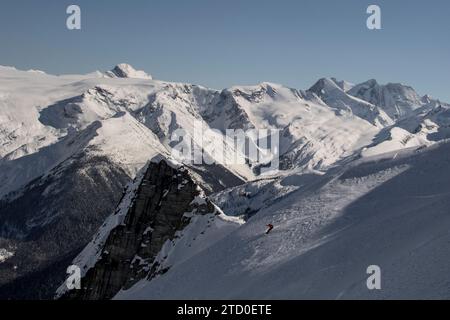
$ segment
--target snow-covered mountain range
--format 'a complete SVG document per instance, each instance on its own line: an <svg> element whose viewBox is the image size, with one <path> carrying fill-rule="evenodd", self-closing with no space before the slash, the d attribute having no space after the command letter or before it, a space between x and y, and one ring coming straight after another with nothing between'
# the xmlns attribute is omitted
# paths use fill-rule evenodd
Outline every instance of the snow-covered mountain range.
<svg viewBox="0 0 450 320"><path fill-rule="evenodd" d="M398 250L411 250L436 227L438 232L449 220L441 209L442 195L450 184L439 178L442 191L435 198L424 189L412 187L420 181L420 170L434 174L433 166L448 166L445 152L450 132L450 105L428 96L421 96L411 87L400 84L379 85L374 79L357 85L331 78L320 79L309 90L299 90L267 82L252 86L236 86L220 91L195 85L154 80L151 76L126 64L120 64L110 71L79 75L56 76L34 71L22 71L9 67L0 67L0 180L0 251L0 297L24 295L20 288L28 286L29 297L50 297L65 275L65 268L82 250L117 205L125 208L122 214L126 217L135 202L123 203L133 191L121 192L131 180L140 189L149 159L172 159L168 140L180 129L195 138L194 123L199 122L207 129L202 138L206 144L227 144L226 155L233 151L225 136L227 129L275 129L280 131L280 172L269 177L261 176L257 168L248 164L231 164L217 160L216 164L180 164L211 205L217 206L217 210L182 224L172 249L168 243L174 240L174 232L161 237L169 242L153 247L161 250L147 255L147 266L156 268L155 261L164 272L140 275L140 279L129 282L129 269L120 273L119 289L127 282L127 291L108 293L108 297L126 298L301 297L366 297L356 283L362 276L355 270L360 264L348 265L363 250L359 246L339 260L333 260L335 255L355 241L369 241L367 236L379 228L394 233L383 224L386 218L397 220L406 234L414 229L418 236L409 242L403 239L385 254L367 256L389 265L401 262L392 258ZM424 217L418 212L412 215L410 205L401 206L396 194L407 194L408 190L430 210L442 224L416 229ZM96 244L98 250L87 250L74 261L95 261L89 268L95 268L105 244ZM328 290L317 267L345 276ZM273 221L276 227L271 238L260 237L264 225ZM207 240L191 243L188 238L200 230ZM275 276L280 271L291 272L298 282ZM365 207L379 203L393 202L387 210L381 203L380 210ZM209 222L219 227L210 229L197 227ZM425 180L424 188L434 189L432 180ZM256 285L259 281L272 283L265 289ZM189 254L179 246L196 247ZM115 226L102 233L105 241ZM393 289L385 294L395 296L400 292ZM327 250L333 250L333 256L325 259ZM363 207L365 211L363 218L356 215ZM172 254L169 259L163 255L168 249ZM405 190L396 189L399 184L405 184ZM411 220L401 220L411 212ZM355 287L344 287L347 280ZM375 221L373 230L366 224ZM297 264L303 268L296 273ZM214 218L218 211L222 218Z"/></svg>

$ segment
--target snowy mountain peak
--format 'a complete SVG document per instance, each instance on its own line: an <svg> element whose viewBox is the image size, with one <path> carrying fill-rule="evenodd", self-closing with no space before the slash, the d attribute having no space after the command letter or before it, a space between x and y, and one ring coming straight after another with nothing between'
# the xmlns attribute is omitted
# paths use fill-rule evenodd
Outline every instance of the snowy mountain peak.
<svg viewBox="0 0 450 320"><path fill-rule="evenodd" d="M417 93L412 87L398 83L390 83L383 85L378 84L377 81L373 79L357 85L347 92L351 95L364 100L375 105L379 106L393 119L403 118L419 107L423 105L421 97Z"/></svg>
<svg viewBox="0 0 450 320"><path fill-rule="evenodd" d="M329 78L321 78L308 90L318 95L319 96L323 96L323 95L335 90L339 90L342 91L342 89L333 79Z"/></svg>
<svg viewBox="0 0 450 320"><path fill-rule="evenodd" d="M377 80L375 79L371 79L367 80L368 81L361 83L363 84L359 84L362 86L373 87L379 86L379 84Z"/></svg>
<svg viewBox="0 0 450 320"><path fill-rule="evenodd" d="M346 92L331 78L322 78L315 83L308 91L317 95L325 104L334 109L339 111L340 114L351 114L361 118L362 119L367 121L373 125L380 128L392 124L392 119L381 109L375 105L364 99L354 96L350 93L354 88Z"/></svg>
<svg viewBox="0 0 450 320"><path fill-rule="evenodd" d="M119 64L110 71L106 72L106 76L113 78L127 78L142 79L146 79L150 80L153 78L145 72L143 71L134 69L131 65L123 63L122 63L120 64Z"/></svg>
<svg viewBox="0 0 450 320"><path fill-rule="evenodd" d="M354 86L354 84L344 80L339 80L333 77L333 78L330 79L344 91L346 92L353 88Z"/></svg>
<svg viewBox="0 0 450 320"><path fill-rule="evenodd" d="M317 81L309 90L319 95L324 93L322 92L324 91L328 91L336 89L339 89L345 92L346 92L353 88L355 85L347 81L343 80L338 80L337 78L333 77L331 78L322 78Z"/></svg>

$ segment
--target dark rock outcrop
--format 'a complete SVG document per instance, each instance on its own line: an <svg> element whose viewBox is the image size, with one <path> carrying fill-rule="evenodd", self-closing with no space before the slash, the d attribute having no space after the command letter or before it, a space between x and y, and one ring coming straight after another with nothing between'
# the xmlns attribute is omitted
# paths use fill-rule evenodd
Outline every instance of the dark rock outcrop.
<svg viewBox="0 0 450 320"><path fill-rule="evenodd" d="M133 197L123 222L110 231L101 250L100 258L92 268L87 271L81 282L82 290L73 290L65 293L61 299L111 299L119 290L129 288L138 281L146 277L151 278L157 273L165 272L167 270L160 270L155 259L167 240L171 240L176 236L176 232L184 229L189 223L191 219L189 213L200 215L215 213L217 208L203 195L202 190L194 180L187 169L183 167L176 168L163 160L157 163L151 161ZM194 201L200 197L203 201Z"/></svg>

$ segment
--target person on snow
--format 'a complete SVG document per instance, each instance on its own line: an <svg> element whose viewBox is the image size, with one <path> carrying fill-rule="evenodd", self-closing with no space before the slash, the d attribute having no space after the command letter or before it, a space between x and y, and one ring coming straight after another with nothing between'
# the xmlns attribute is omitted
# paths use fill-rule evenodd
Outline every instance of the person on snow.
<svg viewBox="0 0 450 320"><path fill-rule="evenodd" d="M272 224L265 225L268 227L268 228L266 232L266 234L269 234L274 227Z"/></svg>

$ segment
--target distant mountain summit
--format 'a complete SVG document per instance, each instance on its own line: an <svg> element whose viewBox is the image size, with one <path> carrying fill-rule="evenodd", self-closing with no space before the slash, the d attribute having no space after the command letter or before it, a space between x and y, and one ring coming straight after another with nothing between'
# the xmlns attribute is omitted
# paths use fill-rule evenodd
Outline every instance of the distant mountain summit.
<svg viewBox="0 0 450 320"><path fill-rule="evenodd" d="M354 84L344 80L337 80L336 78L332 78L330 79L343 90L346 92L353 88L355 86Z"/></svg>
<svg viewBox="0 0 450 320"><path fill-rule="evenodd" d="M397 83L389 83L385 85L380 85L376 80L372 79L357 85L348 91L349 94L375 105L379 106L393 119L398 119L409 115L416 109L420 107L424 104L422 99L412 87Z"/></svg>
<svg viewBox="0 0 450 320"><path fill-rule="evenodd" d="M106 76L110 77L111 78L129 78L142 79L146 79L151 80L152 76L143 71L134 69L131 65L123 63L116 65L111 71L106 71Z"/></svg>
<svg viewBox="0 0 450 320"><path fill-rule="evenodd" d="M322 99L324 103L342 113L350 113L361 118L380 128L393 124L392 120L386 112L382 108L363 99L354 96L349 93L352 89L346 92L343 88L344 82L338 83L337 79L323 78L317 81L308 91L315 94Z"/></svg>

